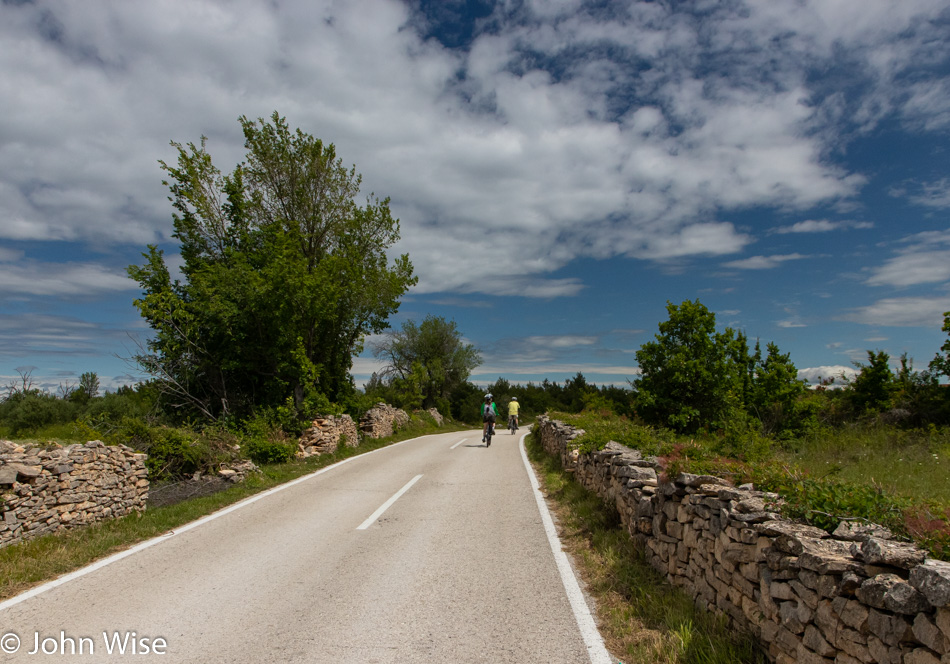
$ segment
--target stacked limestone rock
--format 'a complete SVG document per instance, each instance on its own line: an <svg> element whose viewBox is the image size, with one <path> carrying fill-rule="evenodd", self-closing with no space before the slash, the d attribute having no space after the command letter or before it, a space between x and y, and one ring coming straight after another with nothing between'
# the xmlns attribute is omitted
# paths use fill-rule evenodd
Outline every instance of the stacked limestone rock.
<svg viewBox="0 0 950 664"><path fill-rule="evenodd" d="M356 424L348 414L337 416L319 416L312 421L312 426L304 432L298 442L297 458L302 458L336 451L341 441L345 436L346 445L353 448L359 444L359 434Z"/></svg>
<svg viewBox="0 0 950 664"><path fill-rule="evenodd" d="M98 441L53 448L22 447L8 441L0 441L0 509L3 519L0 523L0 546L45 534L145 510L149 484L144 454L137 453L127 446L107 446Z"/></svg>
<svg viewBox="0 0 950 664"><path fill-rule="evenodd" d="M430 408L427 412L434 420L437 425L441 427L445 421L443 417L436 408Z"/></svg>
<svg viewBox="0 0 950 664"><path fill-rule="evenodd" d="M409 416L404 410L395 408L387 404L381 402L366 412L360 419L360 429L366 436L376 439L391 436L397 430L409 423Z"/></svg>
<svg viewBox="0 0 950 664"><path fill-rule="evenodd" d="M253 462L249 460L222 464L218 471L218 476L233 483L243 482L251 473L257 473L261 472L259 467Z"/></svg>
<svg viewBox="0 0 950 664"><path fill-rule="evenodd" d="M788 521L775 512L777 496L757 491L748 484L737 488L716 477L682 474L671 481L659 481L656 475L657 461L613 442L602 451L578 456L571 442L581 431L543 417L538 424L542 445L574 473L577 480L617 508L627 530L644 549L652 565L690 593L699 605L726 615L735 626L756 635L776 663L873 664L933 664L950 662L950 563L933 560L912 545L887 540L888 532L879 526L855 527L843 524L832 536L820 529Z"/></svg>

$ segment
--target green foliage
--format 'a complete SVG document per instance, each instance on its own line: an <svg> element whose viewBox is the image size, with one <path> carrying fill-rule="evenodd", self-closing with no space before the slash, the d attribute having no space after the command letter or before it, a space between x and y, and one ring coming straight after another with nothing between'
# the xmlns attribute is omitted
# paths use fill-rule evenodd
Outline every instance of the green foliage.
<svg viewBox="0 0 950 664"><path fill-rule="evenodd" d="M889 406L891 397L896 389L894 377L889 365L889 355L883 351L867 351L869 364L865 365L856 364L861 370L857 376L851 381L848 393L854 408L858 414L883 411Z"/></svg>
<svg viewBox="0 0 950 664"><path fill-rule="evenodd" d="M938 352L930 363L929 368L932 373L950 377L950 311L944 312L944 321L941 330L948 334L948 338L941 347L940 352Z"/></svg>
<svg viewBox="0 0 950 664"><path fill-rule="evenodd" d="M68 395L69 400L77 402L85 405L92 399L96 398L99 394L100 385L98 375L94 372L84 372L80 377L79 382L79 386Z"/></svg>
<svg viewBox="0 0 950 664"><path fill-rule="evenodd" d="M751 462L764 460L770 458L773 453L774 440L761 432L759 422L742 410L735 409L722 428L712 439L711 452L715 454L738 460Z"/></svg>
<svg viewBox="0 0 950 664"><path fill-rule="evenodd" d="M769 343L764 359L758 342L752 353L744 333L729 328L717 333L715 315L699 302L687 301L679 305L667 304L669 319L659 324L659 332L652 341L643 344L636 354L642 374L635 386L637 413L650 422L684 432L726 429L731 418L739 418L744 427L746 418L740 413L745 410L756 418L766 433L779 432L800 426L796 404L804 392L804 385L797 377L797 371L788 354L782 354L774 343Z"/></svg>
<svg viewBox="0 0 950 664"><path fill-rule="evenodd" d="M575 415L554 412L548 415L585 431L573 441L583 454L601 449L611 440L659 458L668 477L684 472L721 476L737 484L752 482L761 490L774 491L782 496L785 514L832 532L842 520L865 520L886 526L899 537L910 538L944 560L950 558L950 431L933 426L923 430L907 430L875 423L847 429L819 428L806 437L786 440L784 452L770 437L762 435L751 418L732 417L724 431L700 435L684 435L614 416L604 417L590 411Z"/></svg>
<svg viewBox="0 0 950 664"><path fill-rule="evenodd" d="M384 340L375 345L374 350L376 357L385 359L387 364L378 380L389 378L404 407L413 408L434 408L439 400L445 400L453 390L466 381L474 368L481 363L480 355L473 345L464 343L454 321L447 321L443 318L429 315L418 325L412 320L404 321L401 330L392 333Z"/></svg>
<svg viewBox="0 0 950 664"><path fill-rule="evenodd" d="M698 301L693 302L686 300L681 305L667 304L669 319L659 324L659 332L653 341L643 344L636 354L642 374L636 385L638 410L647 420L681 431L695 431L704 426L721 426L729 390L741 390L740 376L735 365L730 361L729 346L736 339L715 333L715 315Z"/></svg>
<svg viewBox="0 0 950 664"><path fill-rule="evenodd" d="M294 133L276 112L269 121L240 119L245 137L246 161L225 176L214 166L203 138L200 146L173 144L179 152L177 165L162 163L174 208L174 236L181 244L183 281L172 281L161 251L150 245L143 264L129 267L129 275L140 284L144 295L134 302L155 333L146 350L135 358L162 388L166 407L208 418L248 417L258 407L281 407L291 397L296 410L303 411L320 396L339 402L355 391L348 373L365 335L384 331L404 292L416 281L406 254L390 263L386 252L399 239L399 223L390 214L388 201L370 197L362 207L355 202L361 180L354 170L344 168L333 147L299 130Z"/></svg>
<svg viewBox="0 0 950 664"><path fill-rule="evenodd" d="M797 369L790 359L790 354L782 354L776 344L768 342L766 358L755 357L751 393L746 407L760 419L763 431L767 433L778 433L801 425L803 413L797 409L798 402L804 394L806 389L804 383L797 378Z"/></svg>
<svg viewBox="0 0 950 664"><path fill-rule="evenodd" d="M50 425L71 422L80 411L80 406L74 402L57 398L53 395L36 390L28 390L14 393L0 403L0 420L4 425L11 436L21 435Z"/></svg>
<svg viewBox="0 0 950 664"><path fill-rule="evenodd" d="M251 437L242 446L242 450L246 456L256 463L263 464L284 463L293 459L296 452L296 445L290 443L271 440L259 437Z"/></svg>

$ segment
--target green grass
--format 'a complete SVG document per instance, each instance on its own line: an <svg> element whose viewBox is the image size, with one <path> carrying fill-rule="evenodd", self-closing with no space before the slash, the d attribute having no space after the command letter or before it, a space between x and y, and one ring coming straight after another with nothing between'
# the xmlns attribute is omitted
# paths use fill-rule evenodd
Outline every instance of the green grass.
<svg viewBox="0 0 950 664"><path fill-rule="evenodd" d="M866 426L844 428L792 442L793 451L781 453L781 458L795 464L814 477L832 477L847 482L875 484L896 495L920 501L935 501L950 504L950 429L906 430L883 426Z"/></svg>
<svg viewBox="0 0 950 664"><path fill-rule="evenodd" d="M803 438L777 441L751 431L739 434L682 436L606 414L584 414L555 416L587 432L574 440L583 452L601 448L609 439L660 457L667 475L673 476L682 471L720 476L736 483L752 482L762 489L779 492L786 501L784 509L787 516L833 531L842 519L868 519L890 528L897 537L913 541L939 559L950 560L950 429L934 427L924 430L908 430L880 424L865 424L823 428Z"/></svg>
<svg viewBox="0 0 950 664"><path fill-rule="evenodd" d="M333 454L292 461L288 463L262 466L262 473L249 476L244 482L212 495L192 499L173 505L151 509L142 514L136 514L75 529L0 548L0 599L8 598L140 542L167 532L250 496L348 458L418 436L467 429L466 425L447 423L442 428L415 420L391 437L380 439L366 439L357 447L342 447Z"/></svg>
<svg viewBox="0 0 950 664"><path fill-rule="evenodd" d="M555 505L562 542L578 564L589 591L595 599L601 632L610 651L627 663L650 664L725 664L763 663L767 660L752 638L736 635L717 616L697 608L686 593L670 584L648 564L620 524L618 515L595 495L582 487L560 468L559 460L545 453L532 435L526 439L527 451L538 473L543 489Z"/></svg>

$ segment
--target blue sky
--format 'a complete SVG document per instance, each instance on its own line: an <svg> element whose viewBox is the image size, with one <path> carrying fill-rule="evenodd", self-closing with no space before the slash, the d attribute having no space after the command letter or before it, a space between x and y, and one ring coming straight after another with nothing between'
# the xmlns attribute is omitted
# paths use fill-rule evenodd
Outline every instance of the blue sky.
<svg viewBox="0 0 950 664"><path fill-rule="evenodd" d="M389 197L403 229L397 252L409 252L419 278L392 324L433 314L451 319L484 356L475 381L564 379L580 371L592 382L624 383L637 375L635 352L666 316L666 303L699 298L719 321L787 351L805 378L846 372L871 349L910 355L922 369L946 339L941 316L950 307L950 10L944 0L733 0L688 2L372 0L358 2L159 0L101 3L1 0L0 25L0 380L6 386L23 370L51 392L93 370L107 387L128 382L135 372L123 360L148 333L131 302L138 292L123 270L154 242L174 261L170 205L157 161L175 158L169 141L196 141L204 134L218 167L229 171L243 156L239 116L267 117L276 109L296 126L336 146L339 156L363 174L364 192ZM358 385L379 365L366 352L353 366Z"/></svg>

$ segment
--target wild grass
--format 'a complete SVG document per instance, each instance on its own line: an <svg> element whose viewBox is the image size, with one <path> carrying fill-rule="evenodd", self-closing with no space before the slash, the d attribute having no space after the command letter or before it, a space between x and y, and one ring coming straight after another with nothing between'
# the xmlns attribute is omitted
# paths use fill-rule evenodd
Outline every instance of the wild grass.
<svg viewBox="0 0 950 664"><path fill-rule="evenodd" d="M554 506L562 541L572 555L587 586L595 601L601 632L610 651L624 662L643 664L725 664L764 663L767 659L751 638L735 634L715 615L697 608L685 592L672 586L648 564L620 524L618 515L593 494L582 487L561 469L558 459L546 454L532 435L526 439L527 450L538 472L543 489Z"/></svg>
<svg viewBox="0 0 950 664"><path fill-rule="evenodd" d="M874 422L819 428L802 437L777 441L750 430L685 436L606 414L583 413L579 415L557 414L557 418L584 429L586 433L574 440L583 452L601 448L609 439L660 457L667 475L688 472L717 475L737 483L752 482L759 488L780 493L785 500L785 514L831 531L844 519L867 519L890 528L897 537L913 541L939 559L950 559L950 428L932 427L922 430L910 430Z"/></svg>
<svg viewBox="0 0 950 664"><path fill-rule="evenodd" d="M244 482L212 495L191 499L172 505L149 509L143 513L130 515L0 548L0 599L8 598L141 542L160 535L262 491L287 482L337 462L414 437L463 429L464 425L450 423L438 428L430 418L413 418L407 426L390 437L379 439L364 439L358 447L341 447L334 453L285 463L263 465L261 474L252 474Z"/></svg>
<svg viewBox="0 0 950 664"><path fill-rule="evenodd" d="M868 425L820 432L791 442L791 450L780 452L780 458L796 465L813 477L833 477L846 482L859 482L879 486L889 493L917 500L934 500L950 504L950 429L933 427L925 430L903 430L892 426Z"/></svg>

